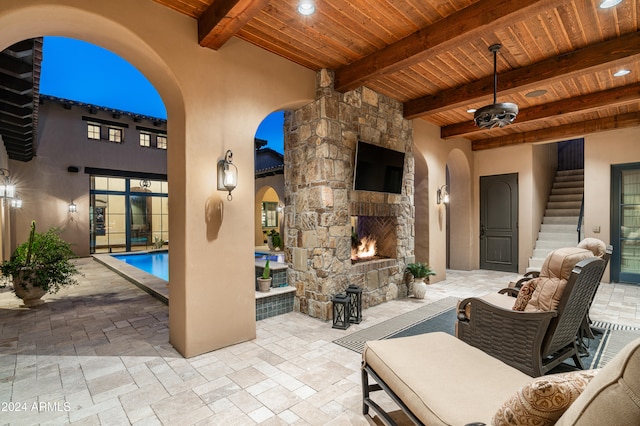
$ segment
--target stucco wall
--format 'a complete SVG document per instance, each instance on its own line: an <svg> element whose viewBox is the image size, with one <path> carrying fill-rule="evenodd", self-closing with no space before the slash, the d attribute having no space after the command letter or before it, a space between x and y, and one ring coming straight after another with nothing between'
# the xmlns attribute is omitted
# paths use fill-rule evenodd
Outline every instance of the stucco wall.
<svg viewBox="0 0 640 426"><path fill-rule="evenodd" d="M118 0L95 2L80 0L3 0L0 6L0 49L27 38L45 35L67 36L91 42L114 52L138 68L158 90L167 108L169 125L168 172L170 189L169 204L171 237L170 258L170 341L184 356L192 356L255 337L255 310L253 266L254 210L253 160L255 131L264 117L274 110L296 107L309 102L314 96L315 73L237 39L233 39L217 52L197 44L197 21L149 0L130 1ZM233 150L235 163L239 171L239 184L230 203L216 188L216 163L228 149Z"/></svg>

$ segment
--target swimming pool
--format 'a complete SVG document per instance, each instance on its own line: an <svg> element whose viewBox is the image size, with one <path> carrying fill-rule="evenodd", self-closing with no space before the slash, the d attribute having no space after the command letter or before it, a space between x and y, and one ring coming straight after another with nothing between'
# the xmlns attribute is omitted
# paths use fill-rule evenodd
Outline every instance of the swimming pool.
<svg viewBox="0 0 640 426"><path fill-rule="evenodd" d="M148 273L167 281L169 280L168 270L169 268L169 262L168 251L157 251L159 252L143 253L121 254L113 254L112 257L131 265ZM255 260L265 260L269 259L273 262L284 262L284 254L272 255L267 253L255 252Z"/></svg>
<svg viewBox="0 0 640 426"><path fill-rule="evenodd" d="M169 277L168 271L169 265L168 251L159 251L159 252L128 254L117 254L111 255L115 258L162 279L168 281Z"/></svg>

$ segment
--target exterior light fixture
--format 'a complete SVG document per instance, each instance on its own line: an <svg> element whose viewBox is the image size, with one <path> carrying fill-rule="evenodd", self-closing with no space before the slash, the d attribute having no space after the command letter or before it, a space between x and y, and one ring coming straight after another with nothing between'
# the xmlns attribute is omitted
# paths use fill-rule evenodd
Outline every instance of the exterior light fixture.
<svg viewBox="0 0 640 426"><path fill-rule="evenodd" d="M346 294L349 298L350 307L349 312L350 310L349 322L352 323L359 324L362 320L362 288L356 285L352 284L346 288Z"/></svg>
<svg viewBox="0 0 640 426"><path fill-rule="evenodd" d="M231 192L236 188L238 176L237 167L232 162L232 157L233 155L231 150L227 150L224 159L218 161L217 166L217 189L220 191L228 191L227 199L231 202L232 198Z"/></svg>
<svg viewBox="0 0 640 426"><path fill-rule="evenodd" d="M497 52L501 49L501 44L494 44L489 47L489 51L493 53L494 58L494 81L493 104L482 107L477 110L474 115L474 121L478 127L490 129L497 126L501 128L510 124L514 121L519 111L517 105L512 103L497 103Z"/></svg>
<svg viewBox="0 0 640 426"><path fill-rule="evenodd" d="M444 185L438 189L437 192L437 203L438 205L443 204L441 203L448 204L449 202L449 194L447 190L447 185Z"/></svg>
<svg viewBox="0 0 640 426"><path fill-rule="evenodd" d="M306 16L312 15L315 11L315 5L313 1L311 0L301 0L299 4L297 9L300 14Z"/></svg>
<svg viewBox="0 0 640 426"><path fill-rule="evenodd" d="M19 209L21 208L23 203L22 199L21 199L16 196L15 198L11 199L11 208Z"/></svg>
<svg viewBox="0 0 640 426"><path fill-rule="evenodd" d="M630 74L631 71L627 69L621 69L613 74L614 77L619 77L624 76Z"/></svg>
<svg viewBox="0 0 640 426"><path fill-rule="evenodd" d="M605 0L601 2L599 6L602 9L606 9L614 7L622 2L622 0Z"/></svg>
<svg viewBox="0 0 640 426"><path fill-rule="evenodd" d="M6 198L10 199L14 198L15 194L15 189L16 189L15 185L11 182L10 177L10 172L8 169L0 168L0 175L4 177L3 181L0 185L0 198Z"/></svg>
<svg viewBox="0 0 640 426"><path fill-rule="evenodd" d="M70 201L72 202L68 205L68 209L69 213L76 213L77 211L77 206L74 201Z"/></svg>

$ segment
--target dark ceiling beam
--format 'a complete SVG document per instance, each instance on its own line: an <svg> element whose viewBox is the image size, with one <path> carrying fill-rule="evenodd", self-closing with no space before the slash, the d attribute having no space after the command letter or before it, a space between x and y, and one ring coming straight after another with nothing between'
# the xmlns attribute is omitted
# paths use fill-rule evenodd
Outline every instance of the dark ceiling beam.
<svg viewBox="0 0 640 426"><path fill-rule="evenodd" d="M25 95L33 90L33 82L28 79L23 79L19 78L6 74L2 73L2 70L0 68L0 88L4 88L15 93Z"/></svg>
<svg viewBox="0 0 640 426"><path fill-rule="evenodd" d="M633 57L640 55L640 32L634 32L606 41L592 45L524 67L504 72L498 76L499 84L499 95L507 95L530 88L538 88L543 84L585 73L588 70L594 72L613 66L618 62L623 63ZM466 106L490 97L493 92L494 79L492 75L488 77L457 87L441 91L435 94L404 102L404 114L407 119L417 118L423 115L441 112L453 108Z"/></svg>
<svg viewBox="0 0 640 426"><path fill-rule="evenodd" d="M259 13L269 2L269 0L217 0L198 18L198 38L200 46L211 48L215 50L219 49L245 25L249 21Z"/></svg>
<svg viewBox="0 0 640 426"><path fill-rule="evenodd" d="M22 41L14 44L8 47L5 51L15 57L20 58L27 57L33 55L34 43L34 39L26 39Z"/></svg>
<svg viewBox="0 0 640 426"><path fill-rule="evenodd" d="M17 118L31 118L33 111L31 108L19 108L8 104L0 103L0 112L13 116Z"/></svg>
<svg viewBox="0 0 640 426"><path fill-rule="evenodd" d="M24 118L20 118L4 113L0 111L0 122L7 123L22 127L27 127L32 125L32 120L31 116Z"/></svg>
<svg viewBox="0 0 640 426"><path fill-rule="evenodd" d="M640 83L637 83L576 97L539 105L521 110L518 115L515 122L510 126L515 128L519 125L562 115L568 116L587 113L605 107L620 105L636 102L640 99ZM446 139L457 137L462 137L481 132L486 131L477 127L471 118L467 121L446 126L441 128L441 138Z"/></svg>
<svg viewBox="0 0 640 426"><path fill-rule="evenodd" d="M594 120L590 120L522 133L516 133L509 135L472 141L472 150L475 151L529 143L550 141L560 139L571 138L598 132L616 129L640 126L640 112L633 112Z"/></svg>
<svg viewBox="0 0 640 426"><path fill-rule="evenodd" d="M10 91L0 88L0 102L7 103L17 107L25 107L30 106L33 102L33 96L30 94L20 95Z"/></svg>
<svg viewBox="0 0 640 426"><path fill-rule="evenodd" d="M33 129L29 128L25 129L26 128L19 128L13 127L5 123L0 123L0 134L4 137L9 137L20 140L27 140L32 138Z"/></svg>
<svg viewBox="0 0 640 426"><path fill-rule="evenodd" d="M2 69L2 72L8 74L12 75L18 78L28 78L32 76L33 72L33 65L29 63L16 58L4 52L0 53L0 69Z"/></svg>
<svg viewBox="0 0 640 426"><path fill-rule="evenodd" d="M530 16L540 9L552 4L557 6L560 1L538 0L481 0L438 21L433 24L410 35L353 63L336 70L335 75L335 86L336 90L343 92L355 89L382 75L402 70L419 62L430 56L435 56L448 50L467 39L477 39L484 35L488 35L489 30L499 27L508 23L520 21Z"/></svg>

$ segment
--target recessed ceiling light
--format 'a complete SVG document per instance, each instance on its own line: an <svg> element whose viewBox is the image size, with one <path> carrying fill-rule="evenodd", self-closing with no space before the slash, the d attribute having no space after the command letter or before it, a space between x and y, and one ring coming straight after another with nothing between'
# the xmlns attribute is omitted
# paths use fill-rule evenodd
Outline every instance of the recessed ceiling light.
<svg viewBox="0 0 640 426"><path fill-rule="evenodd" d="M303 15L306 16L312 15L315 11L315 6L313 1L311 0L301 0L298 6L298 12Z"/></svg>
<svg viewBox="0 0 640 426"><path fill-rule="evenodd" d="M475 108L471 108L466 111L468 113L475 113L476 111L476 109Z"/></svg>
<svg viewBox="0 0 640 426"><path fill-rule="evenodd" d="M624 76L630 73L630 70L626 69L621 69L613 74L614 77L619 77Z"/></svg>
<svg viewBox="0 0 640 426"><path fill-rule="evenodd" d="M601 2L599 7L603 9L611 8L619 4L623 0L605 0Z"/></svg>
<svg viewBox="0 0 640 426"><path fill-rule="evenodd" d="M524 96L531 98L538 97L545 95L547 92L547 90L541 89L539 90L535 90L528 93Z"/></svg>

